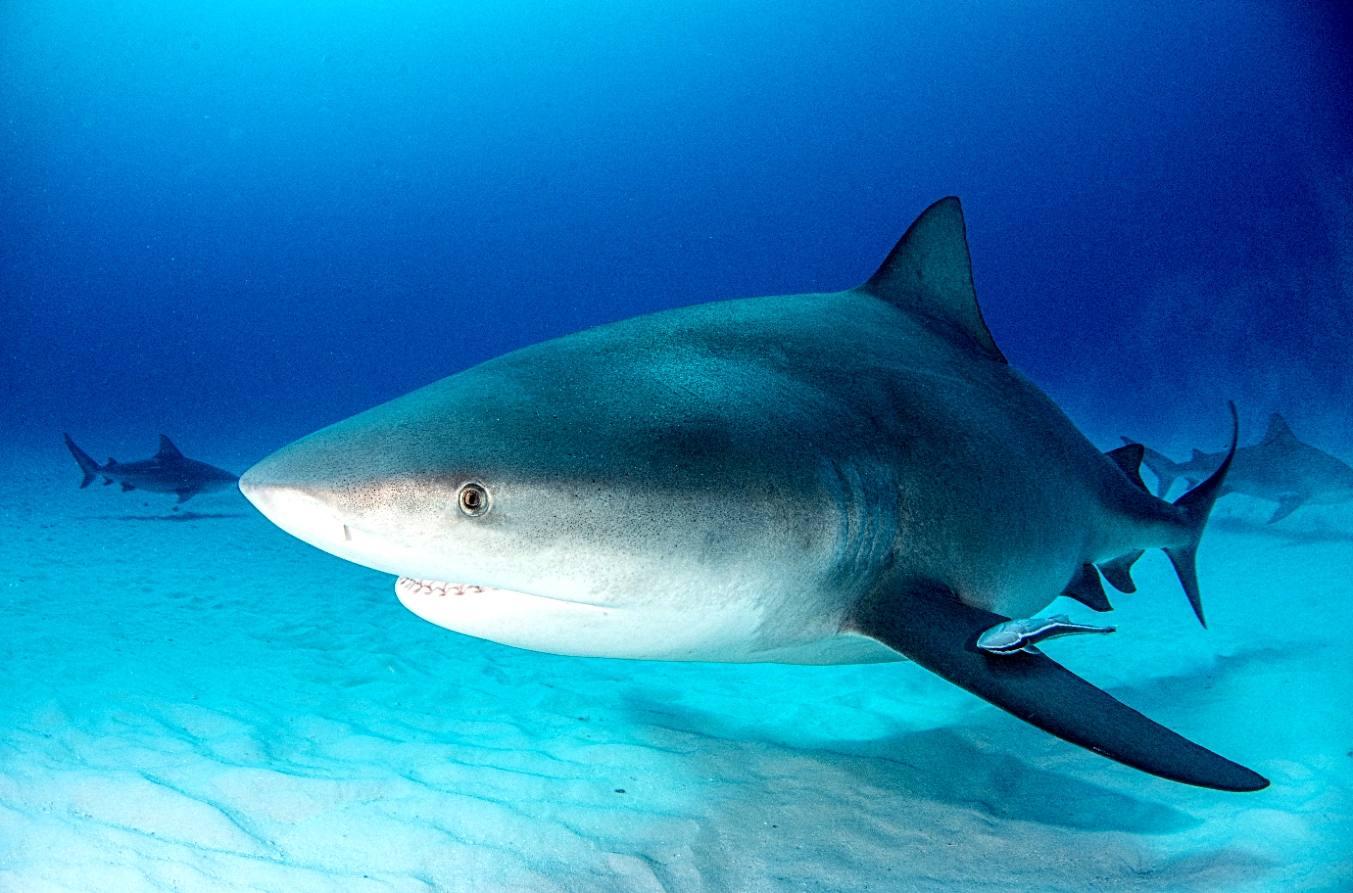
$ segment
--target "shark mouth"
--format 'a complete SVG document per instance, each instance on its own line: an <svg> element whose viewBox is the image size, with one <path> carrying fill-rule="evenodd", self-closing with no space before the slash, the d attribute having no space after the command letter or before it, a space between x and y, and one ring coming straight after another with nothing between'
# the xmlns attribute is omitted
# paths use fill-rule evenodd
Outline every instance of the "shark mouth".
<svg viewBox="0 0 1353 893"><path fill-rule="evenodd" d="M405 577L399 577L396 583L396 593L407 596L433 596L438 597L476 595L486 592L495 591L491 588L472 584L456 583L441 581L416 579Z"/></svg>
<svg viewBox="0 0 1353 893"><path fill-rule="evenodd" d="M475 596L487 594L495 594L501 597L512 597L518 599L528 599L538 602L564 603L588 607L603 607L600 603L553 596L538 595L521 591L481 585L414 578L399 576L395 586L396 593L403 599L433 597L437 598Z"/></svg>

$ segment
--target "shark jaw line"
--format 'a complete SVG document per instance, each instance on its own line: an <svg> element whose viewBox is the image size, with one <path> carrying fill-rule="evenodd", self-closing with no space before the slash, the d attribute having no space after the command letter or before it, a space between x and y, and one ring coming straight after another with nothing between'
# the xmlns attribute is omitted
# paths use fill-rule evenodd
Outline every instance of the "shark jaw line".
<svg viewBox="0 0 1353 893"><path fill-rule="evenodd" d="M506 591L494 588L471 584L421 579L399 576L396 582L396 590L398 594L409 596L434 596L438 597L475 595Z"/></svg>
<svg viewBox="0 0 1353 893"><path fill-rule="evenodd" d="M424 597L505 596L592 608L606 607L599 603L551 595L547 595L486 585L450 582L438 580L399 576L396 581L395 587L397 595L408 597Z"/></svg>

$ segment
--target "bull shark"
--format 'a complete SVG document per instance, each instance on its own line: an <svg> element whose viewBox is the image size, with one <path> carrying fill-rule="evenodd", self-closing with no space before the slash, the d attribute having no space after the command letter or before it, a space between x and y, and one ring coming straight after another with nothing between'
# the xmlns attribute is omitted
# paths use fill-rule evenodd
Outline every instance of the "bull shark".
<svg viewBox="0 0 1353 893"><path fill-rule="evenodd" d="M69 434L63 434L64 442L84 474L79 487L86 488L98 477L102 477L105 485L120 484L122 491L140 490L176 494L179 504L198 494L230 488L238 482L238 476L233 473L187 457L165 435L161 434L158 451L149 459L123 463L111 458L101 466L88 454L75 444Z"/></svg>
<svg viewBox="0 0 1353 893"><path fill-rule="evenodd" d="M1272 413L1264 436L1259 442L1238 449L1220 494L1239 493L1277 503L1268 523L1276 523L1306 504L1336 504L1353 500L1353 468L1333 455L1299 440L1281 414ZM1225 455L1194 450L1188 462L1176 462L1159 452L1146 447L1143 462L1157 477L1157 495L1164 499L1176 479L1184 479L1191 487L1213 472ZM1134 441L1123 438L1128 445Z"/></svg>
<svg viewBox="0 0 1353 893"><path fill-rule="evenodd" d="M1140 446L1100 454L1050 399L1005 361L977 306L961 203L949 196L924 211L867 283L841 292L739 299L645 315L543 342L496 358L304 437L257 463L239 481L244 496L281 529L336 556L397 576L396 596L413 613L441 627L515 646L568 655L667 660L832 664L910 660L1043 730L1129 766L1172 780L1227 791L1255 791L1269 784L1263 777L1163 727L1034 649L981 649L978 638L1011 619L1030 617L1064 592L1101 611L1110 608L1095 565L1127 585L1131 562L1144 548L1163 547L1202 619L1194 561L1202 531L1230 460L1172 504L1148 493L1138 474Z"/></svg>

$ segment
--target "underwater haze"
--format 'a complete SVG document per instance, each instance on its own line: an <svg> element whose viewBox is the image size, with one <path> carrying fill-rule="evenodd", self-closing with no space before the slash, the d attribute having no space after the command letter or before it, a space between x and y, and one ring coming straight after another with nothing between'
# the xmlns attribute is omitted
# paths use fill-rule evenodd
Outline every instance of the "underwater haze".
<svg viewBox="0 0 1353 893"><path fill-rule="evenodd" d="M1353 461L1353 24L1335 3L970 2L175 3L12 0L0 6L0 733L0 891L1233 891L1353 889L1353 585L1353 497L1316 473ZM1233 399L1249 457L1215 510L1198 560L1210 628L1200 629L1163 554L1141 559L1135 596L1114 597L1116 635L1058 642L1047 650L1130 705L1268 777L1268 790L1231 795L1155 779L1049 737L910 664L810 667L561 658L449 633L404 610L391 579L288 538L218 477L163 492L125 466L156 454L162 432L189 457L235 473L309 432L508 351L597 324L709 300L847 289L868 279L915 216L941 196L961 196L982 312L1002 352L1104 451L1137 439L1176 462L1225 448ZM1324 458L1274 447L1272 414ZM63 432L100 466L86 489ZM1148 483L1178 473L1148 456ZM824 325L822 351L850 352ZM1056 611L1094 617L1065 599Z"/></svg>

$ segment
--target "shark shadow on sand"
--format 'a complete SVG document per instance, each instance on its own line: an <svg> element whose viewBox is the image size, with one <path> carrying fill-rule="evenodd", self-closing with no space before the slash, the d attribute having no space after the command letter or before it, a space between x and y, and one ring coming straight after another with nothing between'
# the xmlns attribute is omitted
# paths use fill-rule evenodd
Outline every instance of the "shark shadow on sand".
<svg viewBox="0 0 1353 893"><path fill-rule="evenodd" d="M779 765L803 786L819 786L818 795L830 797L832 790L869 791L863 816L849 822L848 829L879 816L907 816L907 821L865 833L897 835L896 848L909 856L891 867L890 879L900 888L923 890L959 889L974 876L1018 890L1028 878L1039 877L1038 888L1052 891L1196 889L1232 889L1266 876L1277 864L1257 853L1235 847L1191 848L1183 855L1162 855L1157 848L1122 835L1165 836L1186 834L1201 826L1203 820L1180 807L1133 795L1136 788L1114 789L1075 777L1072 761L1028 730L987 710L947 727L920 729L875 739L832 740L796 734L792 728L686 706L638 689L621 695L625 717L652 746L685 755L670 770L697 779L732 779L750 774L766 783L741 786L736 794L709 799L705 818L713 829L744 828L776 823L763 840L752 834L748 847L760 843L769 862L788 845L839 847L838 859L855 857L847 830L826 841L820 834L821 814L809 803L800 813L792 807L804 792L759 769ZM1295 659L1289 647L1253 647L1220 658L1207 670L1188 670L1113 690L1135 702L1170 704L1181 714L1207 702L1206 687L1198 682L1243 675L1250 664ZM1020 828L1015 845L1007 828ZM1052 873L1044 872L1050 860L1058 866ZM857 849L869 853L869 841Z"/></svg>
<svg viewBox="0 0 1353 893"><path fill-rule="evenodd" d="M1279 526L1269 522L1261 523L1242 517L1231 515L1215 517L1211 524L1214 529L1234 534L1251 535L1259 535L1283 540L1292 546L1302 546L1326 544L1353 544L1353 531L1326 527L1303 528L1286 525Z"/></svg>
<svg viewBox="0 0 1353 893"><path fill-rule="evenodd" d="M984 731L980 737L960 725L910 731L870 740L808 740L754 721L740 721L724 715L631 693L624 699L627 721L658 734L666 745L699 754L706 764L697 771L719 776L736 776L743 747L783 751L784 758L805 759L848 772L872 787L911 799L922 799L961 809L976 809L994 818L1031 822L1054 827L1087 831L1117 831L1141 834L1168 834L1198 826L1198 820L1178 808L1136 797L1057 771L1039 768L1013 753L1041 746L1033 732L1017 725L983 719L975 725ZM733 745L733 749L701 746L701 739L714 739ZM991 744L981 748L973 742L978 736Z"/></svg>
<svg viewBox="0 0 1353 893"><path fill-rule="evenodd" d="M1121 831L1142 834L1171 834L1198 826L1198 820L1178 808L1113 790L1060 771L1038 767L1012 753L1038 752L1063 765L1066 761L1023 727L987 710L941 729L925 729L873 740L806 740L782 725L739 719L712 711L698 710L631 690L620 697L629 722L685 735L784 749L787 755L845 765L877 787L954 806L979 808L992 817L1088 831ZM1254 665L1310 659L1311 651L1303 642L1251 646L1216 656L1207 667L1190 668L1115 687L1114 692L1135 703L1171 707L1182 716L1206 707L1208 691L1219 682L1242 676ZM669 741L664 743L699 753L707 749ZM987 743L983 748L973 744L975 738Z"/></svg>
<svg viewBox="0 0 1353 893"><path fill-rule="evenodd" d="M187 522L242 519L250 516L243 513L223 512L202 512L189 511L159 515L138 515L134 514L93 516L93 520L131 522Z"/></svg>

